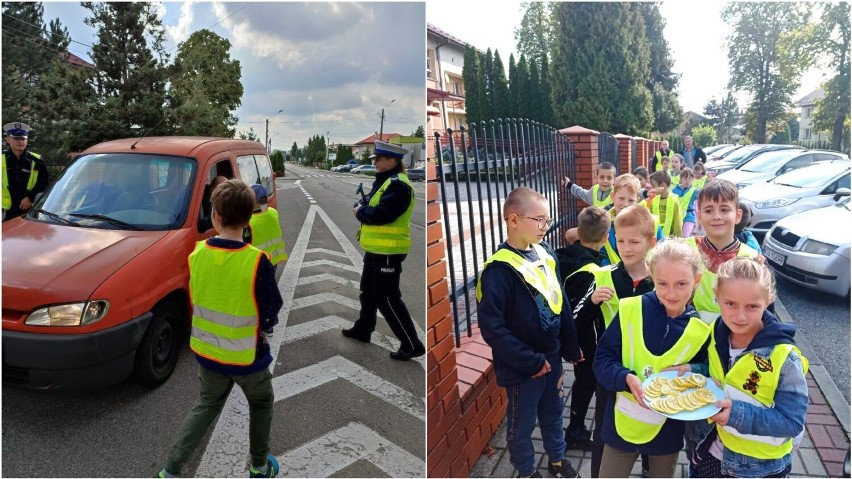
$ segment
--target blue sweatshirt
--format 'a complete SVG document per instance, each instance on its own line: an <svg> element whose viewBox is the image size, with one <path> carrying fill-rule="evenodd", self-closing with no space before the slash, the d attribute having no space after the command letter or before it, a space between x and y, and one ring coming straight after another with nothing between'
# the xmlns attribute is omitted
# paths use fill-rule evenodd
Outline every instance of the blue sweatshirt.
<svg viewBox="0 0 852 479"><path fill-rule="evenodd" d="M673 347L683 334L690 318L699 316L691 305L687 305L685 312L676 318L669 318L655 291L642 294L643 340L649 352L655 355L661 355ZM667 419L657 436L646 444L636 445L623 440L616 431L614 413L614 394L607 399L602 434L604 443L619 450L635 452L652 455L662 455L675 453L681 450L684 444L684 421ZM625 368L622 362L622 344L620 320L618 313L605 331L598 345L593 366L593 370L599 384L607 390L613 392L631 392L626 384L627 374L636 373ZM684 363L706 362L706 344L696 350L695 356L685 359Z"/></svg>
<svg viewBox="0 0 852 479"><path fill-rule="evenodd" d="M209 370L225 375L234 376L249 375L267 368L272 360L269 345L265 337L261 335L261 331L271 331L278 322L277 315L283 305L283 301L275 279L275 270L267 256L263 255L258 264L258 269L255 280L254 291L260 319L255 360L253 364L246 366L227 365L196 355L196 359L201 366ZM238 249L244 247L246 243L215 237L207 239L208 246L224 249Z"/></svg>
<svg viewBox="0 0 852 479"><path fill-rule="evenodd" d="M571 305L564 293L561 313L557 315L551 311L545 298L533 287L524 281L519 272L505 262L496 261L489 264L483 271L480 279L482 296L477 308L478 321L483 338L492 349L494 368L498 385L504 387L525 383L544 366L546 356L557 353L568 362L579 360L580 354ZM535 250L515 250L504 243L497 248L520 252L528 261L535 261L539 259ZM556 255L548 245L541 243L546 251L556 260Z"/></svg>

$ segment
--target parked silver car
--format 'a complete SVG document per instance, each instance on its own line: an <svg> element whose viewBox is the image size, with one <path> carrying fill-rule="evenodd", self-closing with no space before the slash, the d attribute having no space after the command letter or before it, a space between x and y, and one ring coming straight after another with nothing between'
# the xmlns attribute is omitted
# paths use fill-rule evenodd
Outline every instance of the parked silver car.
<svg viewBox="0 0 852 479"><path fill-rule="evenodd" d="M761 153L745 163L732 170L722 173L717 177L732 181L739 190L751 184L765 182L773 179L780 175L792 170L810 165L816 161L849 160L847 156L837 152L817 150L804 151L792 149L788 150L769 151Z"/></svg>
<svg viewBox="0 0 852 479"><path fill-rule="evenodd" d="M763 243L763 251L767 264L779 275L799 285L840 296L850 296L850 243L852 243L852 229L839 225L849 225L852 220L852 210L850 210L850 197L846 196L834 205L793 215L777 222L770 231Z"/></svg>
<svg viewBox="0 0 852 479"><path fill-rule="evenodd" d="M706 164L706 169L715 171L717 176L725 172L733 169L749 161L753 158L762 153L769 151L796 149L804 152L804 148L793 145L767 144L753 144L744 146L733 151L722 160Z"/></svg>
<svg viewBox="0 0 852 479"><path fill-rule="evenodd" d="M842 197L850 195L850 160L836 160L819 162L784 174L767 183L752 184L740 190L740 200L750 208L753 216L746 228L756 234L766 233L779 220L796 213L832 205Z"/></svg>

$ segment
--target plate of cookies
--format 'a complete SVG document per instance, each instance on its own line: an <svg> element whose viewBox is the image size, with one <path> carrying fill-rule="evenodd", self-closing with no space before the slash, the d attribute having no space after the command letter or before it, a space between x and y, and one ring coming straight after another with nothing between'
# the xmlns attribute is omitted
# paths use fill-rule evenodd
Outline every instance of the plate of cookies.
<svg viewBox="0 0 852 479"><path fill-rule="evenodd" d="M651 409L668 418L687 421L699 420L709 418L721 410L714 402L725 398L724 392L711 380L700 374L690 372L678 377L678 371L664 371L647 378L642 384L645 404Z"/></svg>

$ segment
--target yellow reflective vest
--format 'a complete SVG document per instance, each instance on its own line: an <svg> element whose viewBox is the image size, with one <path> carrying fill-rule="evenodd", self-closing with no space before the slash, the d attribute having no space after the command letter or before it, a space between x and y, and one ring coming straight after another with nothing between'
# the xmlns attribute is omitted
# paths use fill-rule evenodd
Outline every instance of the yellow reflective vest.
<svg viewBox="0 0 852 479"><path fill-rule="evenodd" d="M608 287L614 292L610 300L603 302L599 305L603 316L605 328L609 326L614 317L618 312L619 304L619 299L616 293L614 282L612 278L612 271L616 269L617 264L612 264L603 266L599 266L593 263L589 263L580 268L567 277L570 277L581 272L587 272L593 275L595 279L595 288Z"/></svg>
<svg viewBox="0 0 852 479"><path fill-rule="evenodd" d="M775 407L774 398L783 365L792 351L802 358L803 374L807 374L809 363L796 346L789 344L777 344L768 358L757 356L750 352L746 352L738 358L726 375L716 348L715 334L712 334L708 355L710 376L723 384L726 398L736 401L742 401L760 409ZM759 459L779 459L792 452L793 438L764 436L742 433L730 426L720 426L716 424L718 435L725 447L737 453Z"/></svg>
<svg viewBox="0 0 852 479"><path fill-rule="evenodd" d="M679 198L682 215L685 218L687 214L688 207L693 197L697 191L696 187L693 185L687 190L682 193Z"/></svg>
<svg viewBox="0 0 852 479"><path fill-rule="evenodd" d="M414 207L414 201L413 187L407 176L402 172L387 179L370 199L368 205L374 207L378 205L383 194L391 184L392 181L400 181L407 185L412 194L407 210L399 217L389 224L377 225L362 224L358 233L359 242L365 251L377 254L407 254L411 249L410 226L410 220Z"/></svg>
<svg viewBox="0 0 852 479"><path fill-rule="evenodd" d="M699 179L697 178L693 180L693 185L694 187L699 189L703 188L706 182L707 178L707 176L706 175Z"/></svg>
<svg viewBox="0 0 852 479"><path fill-rule="evenodd" d="M546 300L551 311L557 315L561 313L563 305L563 296L561 286L556 271L556 261L541 245L532 245L539 259L533 263L513 251L503 248L494 253L483 265L483 272L488 265L495 261L506 262L522 275L524 281L534 287ZM476 291L477 301L481 301L482 296L481 285L482 274L479 275Z"/></svg>
<svg viewBox="0 0 852 479"><path fill-rule="evenodd" d="M252 239L252 244L269 255L272 263L274 266L288 258L283 239L279 221L279 215L276 209L269 207L265 211L254 213L251 218L249 225L251 229Z"/></svg>
<svg viewBox="0 0 852 479"><path fill-rule="evenodd" d="M671 235L672 231L675 208L675 204L679 204L680 199L679 199L678 195L671 193L666 198L666 204L665 206L666 212L664 220L659 218L661 197L658 195L653 198L648 207L653 216L657 219L657 223L661 223L663 236L667 237Z"/></svg>
<svg viewBox="0 0 852 479"><path fill-rule="evenodd" d="M12 199L8 187L8 178L5 154L2 154L2 210L10 210L12 206ZM38 179L38 172L35 161L31 159L31 169L26 188L27 192L32 191L36 184ZM26 151L36 159L38 159L42 157L38 154Z"/></svg>
<svg viewBox="0 0 852 479"><path fill-rule="evenodd" d="M712 324L720 316L720 309L713 289L716 285L717 275L706 268L702 262L701 271L702 276L699 285L694 294L693 303L702 320L708 324ZM742 242L737 254L738 257L756 257L758 253L753 249ZM685 238L685 242L690 246L696 249L699 249L696 241L696 237Z"/></svg>
<svg viewBox="0 0 852 479"><path fill-rule="evenodd" d="M190 348L198 355L222 364L242 366L250 365L255 361L259 324L259 312L255 301L254 288L259 261L265 253L253 246L247 245L239 249L225 249L212 247L202 240L189 256L190 280L190 293L193 306Z"/></svg>
<svg viewBox="0 0 852 479"><path fill-rule="evenodd" d="M622 363L625 368L636 372L637 377L642 381L666 368L688 363L701 348L711 332L710 326L695 318L691 318L684 331L673 347L660 356L653 355L646 347L643 336L642 295L621 299L620 304L620 323L622 347ZM644 444L653 440L660 431L667 418L650 409L645 408L638 404L630 392L617 392L614 412L616 430L621 438L633 444Z"/></svg>
<svg viewBox="0 0 852 479"><path fill-rule="evenodd" d="M601 207L605 207L613 203L611 195L612 191L611 189L609 193L603 200L598 200L598 196L600 189L600 184L596 184L592 186L591 195L592 193L593 206Z"/></svg>

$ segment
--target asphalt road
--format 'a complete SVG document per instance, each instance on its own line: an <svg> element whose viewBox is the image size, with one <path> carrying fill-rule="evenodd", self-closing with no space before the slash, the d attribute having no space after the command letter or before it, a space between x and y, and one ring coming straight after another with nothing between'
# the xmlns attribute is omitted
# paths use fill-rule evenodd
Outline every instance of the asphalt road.
<svg viewBox="0 0 852 479"><path fill-rule="evenodd" d="M351 212L356 184L368 178L304 177L301 183L318 204L312 206L292 173L278 182L282 229L292 263L301 262L302 268L279 268L279 287L288 298L272 343L278 345L274 367L276 401L271 446L289 476L406 476L425 464L425 375L422 362L397 363L386 356L399 345L382 319L370 345L343 339L338 330L357 317L357 282L360 275L360 251L353 237L358 225ZM157 389L147 389L128 381L99 391L77 394L47 394L2 387L2 471L4 477L152 477L162 467L177 428L197 399L197 364L186 347L171 378ZM244 476L247 472L246 424L240 410L245 401L241 393L235 392L218 425L210 430L184 471L183 475ZM425 328L424 281L425 251L416 247L403 265L403 296L422 332ZM415 185L417 199L412 230L414 244L424 244L425 205L423 184ZM310 228L302 228L308 217L314 218ZM293 248L301 243L302 254L294 254ZM336 294L330 299L315 295Z"/></svg>

